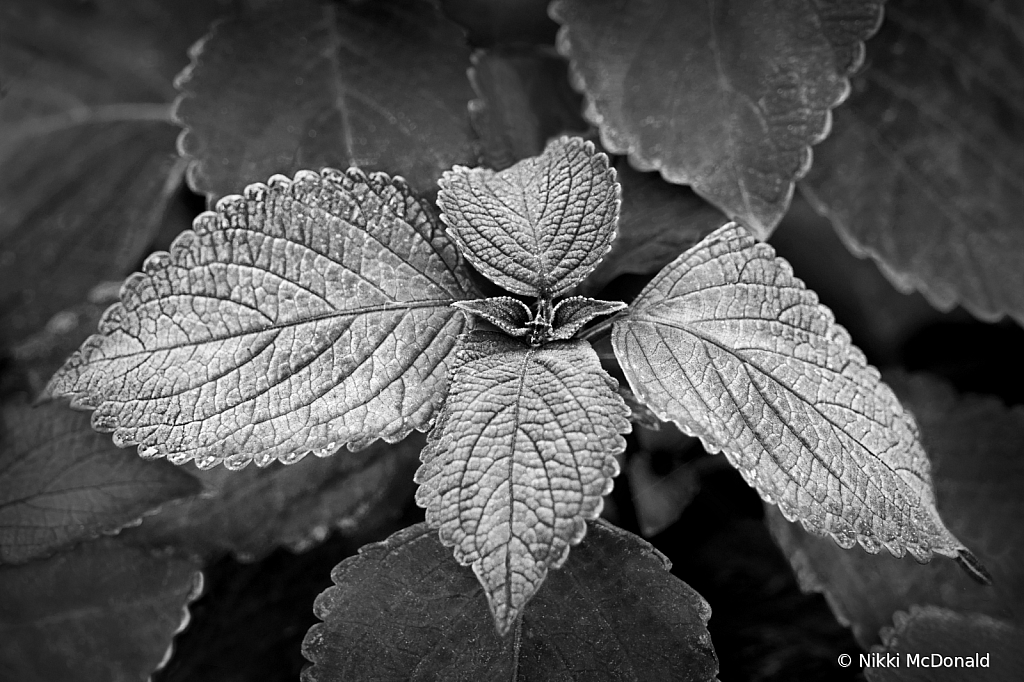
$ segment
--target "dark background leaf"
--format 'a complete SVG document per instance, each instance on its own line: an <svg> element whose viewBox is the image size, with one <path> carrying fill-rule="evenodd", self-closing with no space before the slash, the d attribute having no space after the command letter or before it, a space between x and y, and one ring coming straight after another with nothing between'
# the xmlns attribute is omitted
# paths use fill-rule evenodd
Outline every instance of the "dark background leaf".
<svg viewBox="0 0 1024 682"><path fill-rule="evenodd" d="M823 0L816 2L724 2L660 0L626 3L607 1L560 0L552 5L552 16L562 24L558 40L559 51L570 59L575 85L587 95L586 118L599 127L604 146L612 153L628 154L632 165L641 170L658 170L670 182L686 184L764 240L788 209L794 181L805 174L811 160L809 147L829 133L830 112L848 93L847 73L858 64L859 44L873 32L881 16L881 0Z"/></svg>
<svg viewBox="0 0 1024 682"><path fill-rule="evenodd" d="M1019 75L1024 67L1024 6L1015 2L892 0L886 4L886 19L878 36L868 43L868 66L854 81L854 92L849 102L835 111L834 134L815 151L815 165L801 187L816 209L830 217L846 244L857 253L871 255L900 290L919 290L934 304L946 310L959 303L984 320L995 320L1004 313L1024 322L1024 232L1021 228L1024 194L1024 83Z"/></svg>
<svg viewBox="0 0 1024 682"><path fill-rule="evenodd" d="M97 433L91 428L89 416L53 403L34 408L21 402L5 402L0 409L0 563L20 563L53 553L79 541L117 530L156 510L160 505L198 493L201 487L191 476L167 462L141 460L134 452L117 449L106 435Z"/></svg>
<svg viewBox="0 0 1024 682"><path fill-rule="evenodd" d="M7 679L23 682L50 682L69 680L81 682L142 681L168 656L173 635L188 622L187 605L197 596L203 580L195 562L130 547L115 539L105 539L77 546L73 551L20 566L0 568L0 659L0 669Z"/></svg>
<svg viewBox="0 0 1024 682"><path fill-rule="evenodd" d="M87 3L29 0L10 0L0 8L0 294L0 343L12 343L41 328L51 315L80 301L82 294L98 282L128 274L158 229L184 168L174 159L174 145L178 130L170 118L174 74L187 64L186 50L225 5L210 1L142 0L130 3L108 0Z"/></svg>
<svg viewBox="0 0 1024 682"><path fill-rule="evenodd" d="M471 163L474 154L465 103L473 97L466 75L469 53L461 30L426 0L389 0L367 3L323 3L313 0L274 3L217 26L195 50L193 64L177 83L182 92L174 115L188 129L180 141L181 152L192 161L188 175L192 189L214 200L277 173L291 174L301 169L362 167L405 177L416 190L431 191L442 171L457 163Z"/></svg>
<svg viewBox="0 0 1024 682"><path fill-rule="evenodd" d="M440 0L440 5L448 17L463 26L472 45L480 47L488 47L498 43L552 43L558 26L547 14L548 0Z"/></svg>
<svg viewBox="0 0 1024 682"><path fill-rule="evenodd" d="M643 173L632 168L622 159L615 165L622 194L618 235L609 253L582 285L584 291L594 294L617 277L624 274L654 274L702 238L727 222L726 216L690 189L670 184L655 173Z"/></svg>
<svg viewBox="0 0 1024 682"><path fill-rule="evenodd" d="M211 558L228 551L243 561L260 560L280 545L297 552L306 550L320 542L334 529L364 534L394 521L412 497L414 486L412 476L419 463L418 457L425 438L417 433L396 444L377 443L355 453L344 448L326 457L309 456L288 466L276 462L266 468L248 467L240 472L220 468L204 471L191 467L187 469L203 483L203 497L165 505L159 513L145 519L139 527L125 532L128 541L158 546L169 545Z"/></svg>
<svg viewBox="0 0 1024 682"><path fill-rule="evenodd" d="M566 61L552 49L533 46L515 46L476 51L473 55L469 78L478 97L469 102L469 116L479 141L481 163L495 170L502 170L522 159L540 154L550 138L563 134L582 134L590 127L581 117L582 99L569 85Z"/></svg>
<svg viewBox="0 0 1024 682"><path fill-rule="evenodd" d="M992 398L956 395L948 385L929 376L888 375L888 379L904 403L916 416L930 460L939 510L953 532L974 552L994 577L992 586L977 585L953 562L940 558L927 565L920 565L909 558L897 559L884 552L876 556L841 549L830 540L814 537L771 512L769 516L774 534L791 561L804 589L824 592L840 621L849 624L864 647L877 643L880 629L890 623L894 612L918 604L933 604L964 612L974 612L1024 622L1024 522L1024 407L1009 409Z"/></svg>
<svg viewBox="0 0 1024 682"><path fill-rule="evenodd" d="M665 559L639 538L602 523L591 523L586 542L577 547L561 570L555 571L524 614L520 633L502 640L495 634L480 587L469 569L455 565L433 530L421 524L404 530L383 543L362 548L359 555L337 566L333 576L336 585L317 598L316 612L325 622L311 629L304 643L304 654L316 663L302 676L307 682L343 679L486 680L518 676L539 680L612 680L625 675L654 680L712 680L717 672L717 661L704 625L709 614L702 597L668 574Z"/></svg>
<svg viewBox="0 0 1024 682"><path fill-rule="evenodd" d="M897 612L893 627L888 628L884 636L887 652L896 653L900 667L865 667L865 676L868 682L959 682L964 679L973 682L1012 682L1019 680L1021 671L1024 667L1024 630L980 614L962 614L932 606L913 607L907 612ZM928 664L932 663L931 655L938 653L942 656L959 656L964 657L987 656L987 666L971 668L950 665L928 666L913 665L908 662L907 655L918 654L928 658Z"/></svg>

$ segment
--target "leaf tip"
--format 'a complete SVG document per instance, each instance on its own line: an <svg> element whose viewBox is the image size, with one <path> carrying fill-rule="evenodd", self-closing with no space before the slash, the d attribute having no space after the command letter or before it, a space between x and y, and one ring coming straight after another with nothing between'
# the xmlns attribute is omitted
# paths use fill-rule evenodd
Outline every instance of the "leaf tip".
<svg viewBox="0 0 1024 682"><path fill-rule="evenodd" d="M966 548L961 548L957 550L956 561L970 577L980 584L992 586L992 579L991 575L981 562Z"/></svg>

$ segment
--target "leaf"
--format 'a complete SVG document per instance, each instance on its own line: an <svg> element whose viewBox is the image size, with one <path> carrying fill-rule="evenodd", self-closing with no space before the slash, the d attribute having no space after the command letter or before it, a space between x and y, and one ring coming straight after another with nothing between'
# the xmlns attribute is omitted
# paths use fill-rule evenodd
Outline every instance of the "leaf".
<svg viewBox="0 0 1024 682"><path fill-rule="evenodd" d="M145 462L114 447L108 439L92 431L86 415L72 414L55 405L32 408L20 402L4 403L0 412L0 526L0 563L20 563L50 554L77 542L120 529L167 502L199 493L199 485L192 477L165 462Z"/></svg>
<svg viewBox="0 0 1024 682"><path fill-rule="evenodd" d="M335 529L362 537L371 529L384 525L401 513L405 503L410 500L414 489L412 479L424 438L415 435L397 444L376 443L356 453L342 451L327 457L308 457L288 466L276 462L267 467L232 471L222 468L194 472L203 484L204 495L199 498L166 505L158 514L146 518L140 526L125 533L126 540L151 546L172 546L209 558L228 551L244 562L261 560L277 547L283 546L294 552L306 551L323 540Z"/></svg>
<svg viewBox="0 0 1024 682"><path fill-rule="evenodd" d="M674 456L663 453L653 453L644 449L633 453L629 461L628 473L632 498L643 537L650 538L662 532L678 521L683 511L700 490L700 479L690 462L679 463Z"/></svg>
<svg viewBox="0 0 1024 682"><path fill-rule="evenodd" d="M43 327L52 315L79 302L83 292L102 280L123 277L136 265L160 225L164 210L184 170L174 164L174 141L178 131L169 117L173 76L187 61L185 50L219 12L218 3L202 1L143 0L126 4L117 0L98 0L90 4L9 0L0 7L0 303L0 343L15 343Z"/></svg>
<svg viewBox="0 0 1024 682"><path fill-rule="evenodd" d="M566 61L549 48L518 45L475 51L472 56L472 67L469 72L470 81L478 97L469 102L469 117L481 145L481 163L495 170L504 170L520 160L541 154L549 140L557 135L587 132L588 126L580 114L582 106L580 96L569 86Z"/></svg>
<svg viewBox="0 0 1024 682"><path fill-rule="evenodd" d="M0 567L0 639L6 644L0 648L0 668L10 679L22 682L49 682L73 679L80 682L109 682L113 680L143 680L169 658L172 636L186 626L189 618L187 606L202 590L202 576L193 560L158 556L110 538L77 546L73 551L22 566Z"/></svg>
<svg viewBox="0 0 1024 682"><path fill-rule="evenodd" d="M421 456L423 464L416 474L418 504L426 509L426 519L462 565L471 565L486 593L498 633L507 634L550 570L561 567L571 546L580 543L586 531L585 520L596 518L619 470L615 456L626 447L621 434L629 432L628 410L615 390L616 382L602 370L596 352L585 342L555 342L534 348L497 334L475 334L464 339L451 380L449 398Z"/></svg>
<svg viewBox="0 0 1024 682"><path fill-rule="evenodd" d="M527 305L517 299L508 296L464 301L459 301L451 304L455 307L484 319L499 328L508 335L515 336L523 336L529 334L531 330L528 326L534 317L533 313Z"/></svg>
<svg viewBox="0 0 1024 682"><path fill-rule="evenodd" d="M823 592L839 621L849 625L864 648L877 642L880 629L891 622L893 612L909 609L914 604L932 604L962 612L976 612L1003 619L1024 618L1024 576L1019 567L1024 564L1024 461L1020 457L1024 436L1024 407L1008 408L990 397L958 396L949 385L926 375L895 375L886 377L920 424L922 441L931 461L938 508L952 532L969 544L992 574L992 586L973 585L951 562L934 562L924 567L911 561L839 551L831 542L808 535L776 514L768 514L770 528L795 569L804 590Z"/></svg>
<svg viewBox="0 0 1024 682"><path fill-rule="evenodd" d="M552 311L552 327L551 338L555 340L564 340L572 338L582 327L597 317L609 315L625 309L627 304L617 301L603 301L580 296L575 296L564 299L557 304Z"/></svg>
<svg viewBox="0 0 1024 682"><path fill-rule="evenodd" d="M690 189L670 184L653 173L642 173L633 169L627 163L617 163L616 168L617 178L622 188L622 204L617 236L609 253L582 285L582 289L588 294L596 294L618 276L626 274L652 275L702 238L727 222L726 217L716 208L701 198Z"/></svg>
<svg viewBox="0 0 1024 682"><path fill-rule="evenodd" d="M392 442L426 426L442 401L450 356L463 323L461 313L448 307L453 300L474 297L457 252L402 181L384 175L326 169L322 173L299 172L293 182L279 175L218 202L217 211L203 213L167 252L154 253L124 285L120 303L109 309L100 323L100 333L91 337L50 382L49 394L73 397L73 405L94 409L93 428L113 432L117 445L139 444L140 455L181 463L193 458L202 469L221 462L238 469L254 460L262 466L279 457L287 463L310 450L332 450L344 443L354 450L379 438Z"/></svg>
<svg viewBox="0 0 1024 682"><path fill-rule="evenodd" d="M491 45L495 43L552 43L558 26L547 16L547 0L439 0L446 15L466 29L470 43L476 45Z"/></svg>
<svg viewBox="0 0 1024 682"><path fill-rule="evenodd" d="M591 523L587 541L575 550L563 569L550 576L550 586L540 592L516 629L517 637L500 638L488 624L489 617L479 597L479 588L469 571L455 566L432 530L422 523L399 532L384 542L362 547L360 554L337 565L332 575L335 585L319 596L313 609L324 622L309 629L302 652L315 665L303 671L303 681L412 679L475 680L514 679L605 681L625 679L706 681L714 679L718 666L706 625L711 611L701 596L666 571L670 566L662 554L637 537L600 521Z"/></svg>
<svg viewBox="0 0 1024 682"><path fill-rule="evenodd" d="M570 60L575 85L586 94L585 117L600 128L603 145L611 153L628 154L631 163L641 171L658 170L670 183L687 184L733 219L750 226L760 239L766 238L787 210L795 181L806 173L811 163L810 147L829 134L830 111L849 94L848 74L859 65L863 41L873 33L881 19L881 0L833 0L790 2L775 0L715 3L669 0L651 0L629 3L558 0L550 11L561 25L558 50Z"/></svg>
<svg viewBox="0 0 1024 682"><path fill-rule="evenodd" d="M767 502L778 505L783 514L816 534L829 534L845 549L858 543L872 554L884 547L898 557L907 552L923 563L934 553L955 557L971 565L972 555L946 528L935 509L927 456L918 441L915 423L828 311L767 244L758 244L744 228L730 222L666 267L641 293L613 328L612 345L633 392L663 419L675 421L683 431L699 437L710 453L721 451Z"/></svg>
<svg viewBox="0 0 1024 682"><path fill-rule="evenodd" d="M445 172L439 184L438 206L449 233L472 264L495 283L516 294L549 298L558 296L586 277L608 251L614 236L619 204L619 189L606 155L595 151L594 145L579 138L561 138L550 143L541 156L524 160L499 173L481 168L471 169L459 166Z"/></svg>
<svg viewBox="0 0 1024 682"><path fill-rule="evenodd" d="M994 320L1006 314L1024 323L1024 234L1020 224L1024 195L1024 154L1024 91L1017 76L1024 58L1024 17L1016 3L978 3L956 0L940 4L911 0L894 0L886 5L886 22L868 52L872 64L854 82L854 97L836 113L835 135L816 152L816 165L800 187L818 211L830 218L845 243L858 255L871 257L901 291L919 290L935 306L947 311L958 303L983 320Z"/></svg>
<svg viewBox="0 0 1024 682"><path fill-rule="evenodd" d="M177 81L181 94L174 115L186 129L179 143L182 154L193 161L189 171L190 186L213 201L244 185L276 173L290 174L305 168L362 166L404 176L415 189L430 190L443 170L474 158L465 106L473 94L465 75L469 55L460 30L427 0L395 0L372 3L323 3L312 0L272 3L261 10L220 25L193 49L193 64Z"/></svg>
<svg viewBox="0 0 1024 682"><path fill-rule="evenodd" d="M909 613L896 613L894 626L882 636L886 641L886 652L894 653L901 665L891 669L879 666L865 666L865 677L870 682L939 682L969 679L975 682L1011 682L1018 679L1024 662L1021 646L1024 636L1020 628L983 615L958 613L932 606L910 608ZM916 654L928 662L922 665L910 657ZM976 665L968 668L968 660ZM934 665L932 656L938 654L937 658ZM956 656L962 659L945 659Z"/></svg>

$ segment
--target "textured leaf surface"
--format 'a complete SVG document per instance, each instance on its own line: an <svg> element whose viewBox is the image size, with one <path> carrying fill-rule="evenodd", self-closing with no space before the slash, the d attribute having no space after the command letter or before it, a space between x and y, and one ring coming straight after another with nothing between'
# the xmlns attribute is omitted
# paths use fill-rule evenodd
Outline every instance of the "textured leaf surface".
<svg viewBox="0 0 1024 682"><path fill-rule="evenodd" d="M626 308L626 304L619 301L603 301L580 296L574 296L560 301L554 308L552 312L552 338L558 340L569 339L588 323L598 317L605 316L618 312Z"/></svg>
<svg viewBox="0 0 1024 682"><path fill-rule="evenodd" d="M500 328L505 333L512 336L523 336L531 332L528 325L534 317L533 313L527 305L517 299L508 296L457 302L452 305L458 308L481 318Z"/></svg>
<svg viewBox="0 0 1024 682"><path fill-rule="evenodd" d="M445 172L440 184L438 203L448 230L470 262L493 281L511 292L528 296L553 297L566 291L588 275L609 249L614 236L619 207L619 189L606 155L595 151L594 145L579 138L561 138L550 143L540 156L526 159L503 171L497 173L488 169L458 167Z"/></svg>
<svg viewBox="0 0 1024 682"><path fill-rule="evenodd" d="M182 93L175 115L187 129L179 145L186 156L194 160L189 176L193 189L215 199L275 173L291 174L305 168L362 166L404 176L418 190L432 189L443 170L474 158L466 104L474 95L465 75L470 56L461 31L427 0L392 0L374 3L323 3L312 0L297 0L285 3L268 3L264 9L218 26L194 51L193 65L178 82Z"/></svg>
<svg viewBox="0 0 1024 682"><path fill-rule="evenodd" d="M10 0L0 6L0 301L0 342L14 342L41 328L52 315L80 301L83 291L104 279L123 277L136 265L157 229L171 191L181 178L181 169L172 172L176 128L169 118L173 75L187 63L186 48L203 33L219 9L217 2L153 0L125 3L114 0L101 0L88 4Z"/></svg>
<svg viewBox="0 0 1024 682"><path fill-rule="evenodd" d="M517 46L475 51L473 55L469 78L478 97L469 103L469 116L481 146L481 163L495 170L503 170L523 159L541 154L549 139L562 134L586 132L588 126L581 116L582 103L579 95L569 86L566 61L549 48Z"/></svg>
<svg viewBox="0 0 1024 682"><path fill-rule="evenodd" d="M823 592L840 621L848 624L865 648L877 642L880 629L891 622L892 614L916 604L932 604L962 612L977 612L1004 619L1024 618L1024 511L1024 407L1007 408L994 399L977 396L958 396L947 384L927 376L894 375L886 378L915 416L932 465L938 508L952 531L969 545L993 576L991 587L973 584L953 562L937 561L923 567L911 560L841 551L832 542L809 535L776 514L769 514L770 528L792 564L805 590Z"/></svg>
<svg viewBox="0 0 1024 682"><path fill-rule="evenodd" d="M811 162L810 147L829 133L830 111L849 94L848 73L859 64L864 40L873 32L881 18L881 0L835 0L809 1L760 0L711 3L698 0L643 0L639 2L560 0L552 6L552 14L563 26L559 34L559 51L570 58L576 83L587 97L586 117L600 128L602 140L608 152L627 155L640 170L658 170L670 182L689 185L731 217L752 227L759 238L765 238L786 212L796 179L805 174Z"/></svg>
<svg viewBox="0 0 1024 682"><path fill-rule="evenodd" d="M413 476L424 439L415 434L397 444L377 443L355 453L343 450L327 457L309 456L288 466L276 462L265 468L252 467L236 472L222 468L193 472L203 484L204 495L200 498L166 505L158 514L146 518L138 528L126 531L125 536L131 542L157 546L175 546L206 557L213 557L228 550L243 561L259 560L281 545L294 552L305 551L323 540L334 529L363 536L367 530L385 525L400 514L414 492Z"/></svg>
<svg viewBox="0 0 1024 682"><path fill-rule="evenodd" d="M896 613L893 626L883 634L887 652L896 653L901 664L899 668L865 667L865 677L870 682L958 682L969 679L973 682L1012 682L1020 679L1020 672L1024 667L1024 631L1008 623L979 614L962 614L933 606L913 607L907 612ZM987 656L987 665L983 667L968 667L947 663L934 666L909 665L906 656L918 653L932 663L931 655L956 656L974 659L975 655Z"/></svg>
<svg viewBox="0 0 1024 682"><path fill-rule="evenodd" d="M953 0L937 5L926 0L894 0L886 4L886 23L867 49L871 66L855 79L852 100L836 112L835 133L816 153L816 164L801 187L818 210L829 217L847 244L857 253L871 255L898 288L919 290L934 304L945 310L959 303L979 317L991 321L1006 313L1024 323L1024 231L1021 227L1024 189L1024 90L1019 74L1024 65L1024 13L1020 3Z"/></svg>
<svg viewBox="0 0 1024 682"><path fill-rule="evenodd" d="M622 199L618 233L609 253L582 285L586 293L595 294L621 274L652 275L700 240L728 221L725 215L690 189L670 184L655 173L643 173L635 170L625 163L617 163L617 178L621 185Z"/></svg>
<svg viewBox="0 0 1024 682"><path fill-rule="evenodd" d="M303 672L304 682L327 682L340 679L387 680L391 679L472 681L506 679L603 681L628 679L705 681L714 679L718 666L706 625L711 612L703 598L671 574L665 557L635 536L601 522L591 523L586 542L574 550L563 569L549 576L549 585L539 593L517 627L516 637L497 637L472 574L455 564L432 530L423 523L401 531L384 542L362 548L359 555L338 565L332 576L336 585L320 595L313 609L324 624L315 625L306 636L302 653L315 664Z"/></svg>
<svg viewBox="0 0 1024 682"><path fill-rule="evenodd" d="M86 415L70 412L60 405L46 405L35 408L16 402L2 405L0 433L0 563L20 563L49 554L70 544L121 528L164 503L198 493L200 486L191 476L165 462L146 462L115 447L108 438L93 431Z"/></svg>
<svg viewBox="0 0 1024 682"><path fill-rule="evenodd" d="M47 387L52 395L70 395L76 405L94 408L93 427L113 432L116 444L138 444L143 456L166 456L177 464L193 458L203 469L225 460L230 468L294 458L310 450L332 450L344 443L356 448L379 438L393 441L424 428L443 399L450 354L463 324L462 314L448 306L455 299L472 297L455 248L401 181L352 169L346 173L326 169L322 173L300 172L292 182L280 175L219 202L216 212L203 213L170 249L148 257L142 273L130 277L122 291L122 302L106 312L99 329L65 365Z"/></svg>
<svg viewBox="0 0 1024 682"><path fill-rule="evenodd" d="M0 669L8 679L24 682L53 682L57 680L75 680L81 682L110 682L114 680L145 680L169 655L173 635L188 623L187 604L198 596L203 580L197 564L189 560L156 556L144 550L130 548L116 540L106 539L77 546L73 551L22 566L0 567L0 641Z"/></svg>
<svg viewBox="0 0 1024 682"><path fill-rule="evenodd" d="M686 432L699 437L710 452L722 451L766 501L778 505L784 515L818 534L829 534L845 549L859 543L873 554L884 546L897 557L907 552L924 562L934 553L967 559L971 554L944 526L935 508L928 462L913 421L841 327L768 244L758 244L745 229L730 222L665 268L631 304L629 312L613 329L612 345L633 391L664 419L674 421Z"/></svg>
<svg viewBox="0 0 1024 682"><path fill-rule="evenodd" d="M423 465L417 473L417 502L426 509L427 523L438 529L443 543L454 548L458 563L472 566L485 591L499 633L507 633L550 571L563 565L571 546L583 540L587 519L596 518L619 470L615 456L626 447L621 434L630 431L627 408L615 390L616 382L603 371L595 351L585 342L556 342L534 348L497 334L465 336L452 379L448 400L422 454Z"/></svg>

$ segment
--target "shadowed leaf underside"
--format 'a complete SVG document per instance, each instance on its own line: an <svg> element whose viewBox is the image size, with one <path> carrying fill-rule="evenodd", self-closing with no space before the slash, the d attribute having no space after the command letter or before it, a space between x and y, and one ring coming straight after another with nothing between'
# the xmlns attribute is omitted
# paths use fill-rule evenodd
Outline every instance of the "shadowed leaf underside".
<svg viewBox="0 0 1024 682"><path fill-rule="evenodd" d="M351 169L344 173L327 168L320 173L301 171L293 181L279 175L219 201L216 211L203 213L172 245L170 253L156 252L123 286L120 303L107 310L98 330L50 381L49 394L72 397L74 406L94 409L93 426L112 433L118 445L138 444L142 456L165 456L177 464L193 459L203 468L222 462L235 469L250 462L293 461L307 451L331 450L344 443L354 450L379 438L396 442L414 429L424 429L443 400L451 353L463 325L463 314L449 306L454 300L474 297L455 248L401 180Z"/></svg>
<svg viewBox="0 0 1024 682"><path fill-rule="evenodd" d="M758 244L745 229L731 222L668 265L633 302L625 319L615 324L612 342L632 390L663 419L675 421L685 432L698 436L710 452L722 451L766 501L776 504L789 520L798 520L811 532L830 535L845 549L858 543L874 554L883 546L898 557L907 552L924 562L934 553L971 560L971 555L946 528L936 512L928 459L919 441L916 424L840 326L769 245Z"/></svg>
<svg viewBox="0 0 1024 682"><path fill-rule="evenodd" d="M526 159L503 171L457 166L442 177L438 199L442 219L470 262L494 282L515 294L551 298L563 293L587 276L611 248L619 212L619 187L606 155L595 151L594 145L579 138L561 138L550 143L541 155Z"/></svg>
<svg viewBox="0 0 1024 682"><path fill-rule="evenodd" d="M426 509L427 522L438 529L443 543L454 548L458 562L471 566L484 588L499 633L506 634L545 579L549 569L561 567L572 545L580 543L586 530L586 520L596 518L619 470L615 455L626 447L621 434L630 431L629 412L591 347L584 342L556 342L534 348L494 333L468 336L458 354L447 403L421 457L423 464L417 474L417 502Z"/></svg>

